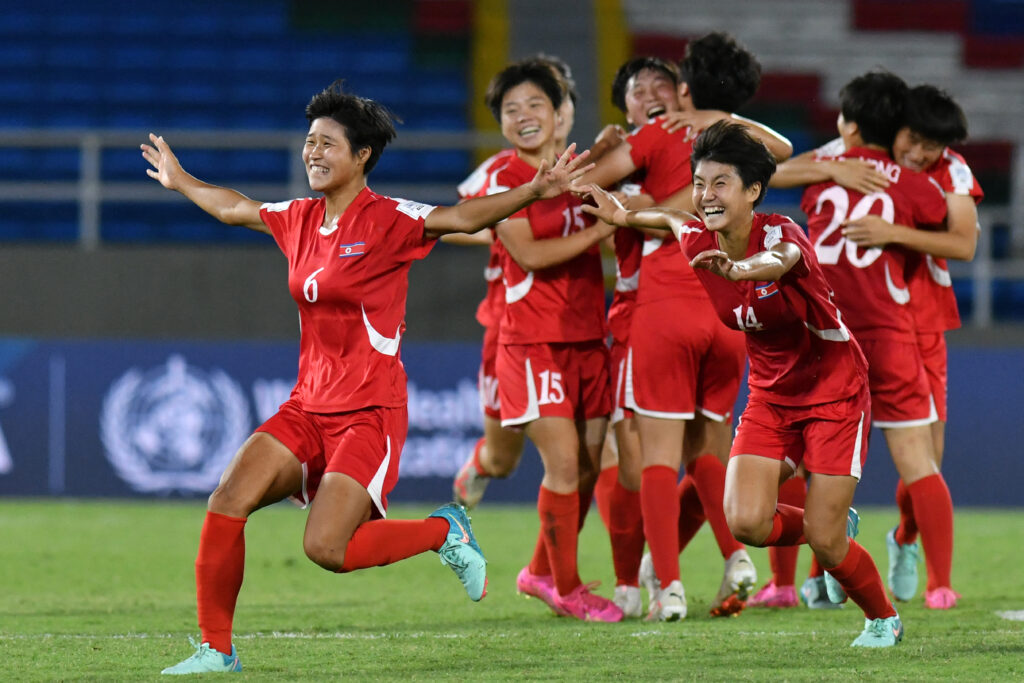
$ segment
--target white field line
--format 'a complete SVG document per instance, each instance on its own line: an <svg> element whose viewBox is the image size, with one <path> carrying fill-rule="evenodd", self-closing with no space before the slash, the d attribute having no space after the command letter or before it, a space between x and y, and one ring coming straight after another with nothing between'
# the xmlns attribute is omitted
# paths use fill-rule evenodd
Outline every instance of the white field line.
<svg viewBox="0 0 1024 683"><path fill-rule="evenodd" d="M996 612L997 615L1006 620L1015 621L1024 621L1024 610L1016 610L1012 611L1000 611Z"/></svg>
<svg viewBox="0 0 1024 683"><path fill-rule="evenodd" d="M458 639L478 637L478 633L429 633L423 632L363 633L338 632L330 633L272 632L234 634L233 639L244 640L266 639L325 640L373 640ZM176 639L183 638L181 634L126 633L122 634L0 634L0 641L22 641L43 639L62 640L123 640ZM850 629L791 631L739 631L732 635L747 637L788 637L840 635L848 633ZM671 629L660 631L651 630L634 632L627 635L634 638L665 637L678 637L686 632ZM984 631L974 631L973 635L1020 635L1020 629L993 629ZM487 633L489 638L521 638L523 633ZM1024 620L1024 611L997 613L1001 616L1008 614L1017 616L1003 617L1013 620ZM585 633L579 632L575 636L580 637Z"/></svg>

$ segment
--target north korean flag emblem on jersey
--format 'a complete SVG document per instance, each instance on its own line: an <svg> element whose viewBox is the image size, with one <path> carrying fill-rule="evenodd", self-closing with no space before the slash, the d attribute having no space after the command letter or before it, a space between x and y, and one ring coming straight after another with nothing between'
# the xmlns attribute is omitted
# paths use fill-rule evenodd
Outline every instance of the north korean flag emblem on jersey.
<svg viewBox="0 0 1024 683"><path fill-rule="evenodd" d="M778 293L778 286L776 282L764 282L755 284L755 289L758 300L762 300L770 297Z"/></svg>
<svg viewBox="0 0 1024 683"><path fill-rule="evenodd" d="M340 253L339 257L344 258L363 255L365 252L365 242L356 242L358 243L347 244L339 246Z"/></svg>

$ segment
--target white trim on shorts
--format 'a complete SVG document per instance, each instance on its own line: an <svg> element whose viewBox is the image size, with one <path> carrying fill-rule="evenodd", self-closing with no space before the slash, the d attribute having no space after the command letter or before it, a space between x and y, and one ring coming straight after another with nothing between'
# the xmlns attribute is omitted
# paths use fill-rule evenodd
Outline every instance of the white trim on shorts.
<svg viewBox="0 0 1024 683"><path fill-rule="evenodd" d="M928 425L938 421L938 416L933 394L929 398L930 408L930 412L927 418L902 421L886 421L872 420L872 426L884 429L891 428L907 428Z"/></svg>
<svg viewBox="0 0 1024 683"><path fill-rule="evenodd" d="M698 411L704 416L709 419L716 422L723 423L729 419L729 415L718 414L711 411L707 410L702 407L698 407Z"/></svg>
<svg viewBox="0 0 1024 683"><path fill-rule="evenodd" d="M864 411L861 411L861 415L859 420L857 430L857 437L854 446L851 462L850 475L859 481L862 474L862 470L860 453L863 446L864 420L865 416Z"/></svg>
<svg viewBox="0 0 1024 683"><path fill-rule="evenodd" d="M540 412L538 399L532 371L532 367L529 357L525 362L525 369L528 398L528 404L525 412L521 416L501 420L501 427L514 427L526 424L540 418Z"/></svg>
<svg viewBox="0 0 1024 683"><path fill-rule="evenodd" d="M386 511L381 499L382 487L387 474L390 462L391 450L390 435L386 436L386 453L378 469L367 486L366 489L381 515L381 518L386 518Z"/></svg>

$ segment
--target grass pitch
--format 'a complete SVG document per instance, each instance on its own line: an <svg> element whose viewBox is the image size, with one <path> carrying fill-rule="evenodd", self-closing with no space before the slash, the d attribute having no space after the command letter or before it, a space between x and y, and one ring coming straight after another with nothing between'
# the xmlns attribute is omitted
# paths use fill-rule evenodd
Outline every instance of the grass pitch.
<svg viewBox="0 0 1024 683"><path fill-rule="evenodd" d="M750 609L733 619L710 619L706 611L721 579L722 561L709 531L703 529L682 557L682 574L690 606L687 620L672 624L589 624L553 616L540 602L516 596L513 580L531 553L538 524L532 507L484 504L473 515L474 528L489 561L489 594L479 605L471 602L454 576L432 552L391 566L334 576L306 561L300 545L305 513L283 504L254 514L246 528L247 567L235 620L236 644L245 669L242 676L256 680L396 679L663 680L930 680L997 681L1024 679L1024 547L1024 510L958 510L954 584L964 598L950 613L925 610L920 599L899 606L907 638L896 648L872 652L848 647L864 625L860 611L853 604L836 611ZM181 503L5 500L0 509L0 680L103 680L156 679L160 670L192 654L186 636L197 633L192 565L204 512L201 504ZM595 509L580 539L580 563L583 580L603 580L599 593L610 596L614 583L607 536ZM893 509L862 509L861 540L885 572L884 532L896 521ZM395 504L390 515L396 518L422 517L433 508ZM768 576L767 551L751 550L763 579ZM797 583L806 575L810 551L803 549Z"/></svg>

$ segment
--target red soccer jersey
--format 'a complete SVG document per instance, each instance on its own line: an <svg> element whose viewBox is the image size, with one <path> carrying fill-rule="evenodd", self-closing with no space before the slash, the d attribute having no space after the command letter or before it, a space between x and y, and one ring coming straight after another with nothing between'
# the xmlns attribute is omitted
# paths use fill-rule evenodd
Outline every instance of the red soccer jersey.
<svg viewBox="0 0 1024 683"><path fill-rule="evenodd" d="M589 250L561 264L531 272L524 271L503 249L502 267L505 286L505 309L500 325L499 343L519 344L573 342L603 339L606 335L603 279L599 246L595 245ZM513 215L510 219L526 218L529 222L533 237L538 240L562 237L585 228L593 220L579 208L583 202L569 192L550 199L537 201ZM529 183L537 170L516 156L503 168L494 174L492 191L499 191Z"/></svg>
<svg viewBox="0 0 1024 683"><path fill-rule="evenodd" d="M855 395L867 382L867 363L860 348L843 322L839 310L831 300L831 291L808 240L801 229L786 216L755 214L745 258L766 250L783 241L797 245L802 257L778 282L729 281L704 269L695 269L696 276L707 292L720 320L727 326L744 332L749 360L748 380L751 396L770 403L795 406L811 405L835 401ZM688 223L679 245L688 260L705 250L720 248L716 235L698 221Z"/></svg>
<svg viewBox="0 0 1024 683"><path fill-rule="evenodd" d="M913 271L910 282L915 322L918 330L924 332L940 332L959 328L961 324L951 278L947 268L946 259L925 254L918 254L914 257L917 264ZM985 195L962 156L947 147L938 161L925 172L936 181L946 193L971 197L979 204Z"/></svg>
<svg viewBox="0 0 1024 683"><path fill-rule="evenodd" d="M633 163L644 174L643 187L645 193L651 195L658 204L692 183L691 165L692 143L685 140L691 129L687 128L670 134L661 127L663 119L658 118L640 127L627 138ZM665 238L646 237L643 247L642 266L638 292L638 304L669 298L704 297L704 291L677 248L671 235L667 234Z"/></svg>
<svg viewBox="0 0 1024 683"><path fill-rule="evenodd" d="M260 216L289 262L289 291L298 305L300 320L300 349L298 379L292 395L304 410L320 413L351 411L373 406L400 407L407 403L406 376L399 355L408 287L408 271L412 261L425 257L436 242L424 236L424 220L434 207L405 200L388 198L364 188L339 218L333 229L322 229L326 200L305 198L261 206Z"/></svg>
<svg viewBox="0 0 1024 683"><path fill-rule="evenodd" d="M923 228L941 224L947 212L943 191L933 179L900 166L883 151L857 147L840 154L837 158L858 158L872 163L887 176L891 184L886 191L865 195L830 182L810 186L804 192L801 207L808 216L808 235L814 246L817 259L833 289L836 303L843 312L846 323L859 339L882 338L911 342L915 341L915 328L910 307L911 294L906 281L908 251L898 247L862 249L841 235L842 222L871 214L879 215L889 222Z"/></svg>
<svg viewBox="0 0 1024 683"><path fill-rule="evenodd" d="M619 228L613 236L616 262L616 281L613 299L608 311L608 320L609 330L614 340L624 343L628 340L632 317L632 312L636 302L641 260L641 253L644 234L629 228Z"/></svg>
<svg viewBox="0 0 1024 683"><path fill-rule="evenodd" d="M478 306L475 319L485 328L499 323L503 314L505 294L501 268L503 248L496 235L492 235L494 242L490 245L488 262L483 273L487 284L485 296ZM457 188L461 200L486 195L497 170L507 165L509 160L515 156L515 151L511 149L504 149L490 157L479 165Z"/></svg>

